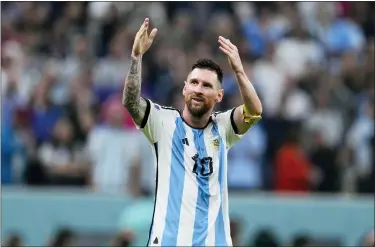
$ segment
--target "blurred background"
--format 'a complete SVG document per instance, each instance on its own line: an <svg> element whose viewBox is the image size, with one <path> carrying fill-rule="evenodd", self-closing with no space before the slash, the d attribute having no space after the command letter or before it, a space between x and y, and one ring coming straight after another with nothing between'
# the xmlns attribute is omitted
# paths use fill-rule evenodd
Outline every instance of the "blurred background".
<svg viewBox="0 0 375 247"><path fill-rule="evenodd" d="M229 153L228 183L230 190L231 227L234 244L258 247L330 245L341 246L374 246L374 156L374 72L375 4L368 2L108 2L1 2L1 137L2 241L5 246L49 246L53 247L94 245L101 246L141 246L146 244L152 215L155 175L151 150L146 138L138 131L121 103L123 85L128 69L133 39L144 18L148 17L159 32L151 48L144 57L142 72L142 91L145 96L161 104L182 108L184 103L181 93L182 86L192 64L200 57L214 58L223 67L225 98L216 110L224 110L241 104L237 85L226 58L218 49L217 36L222 34L238 46L244 67L262 100L264 112L263 118Z"/></svg>

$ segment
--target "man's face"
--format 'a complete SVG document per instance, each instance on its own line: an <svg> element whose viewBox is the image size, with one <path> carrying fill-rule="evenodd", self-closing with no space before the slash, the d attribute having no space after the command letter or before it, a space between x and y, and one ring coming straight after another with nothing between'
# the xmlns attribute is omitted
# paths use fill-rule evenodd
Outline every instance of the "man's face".
<svg viewBox="0 0 375 247"><path fill-rule="evenodd" d="M215 104L221 101L223 96L223 89L219 86L219 82L216 73L212 71L205 69L201 69L195 68L189 75L186 82L183 90L183 94L185 98L185 102L189 111L193 116L197 117L201 117L213 108Z"/></svg>

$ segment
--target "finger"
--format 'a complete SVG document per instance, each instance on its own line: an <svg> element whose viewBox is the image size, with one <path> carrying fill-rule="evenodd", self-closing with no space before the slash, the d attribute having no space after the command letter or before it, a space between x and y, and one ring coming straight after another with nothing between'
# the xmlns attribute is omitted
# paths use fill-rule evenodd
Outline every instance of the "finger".
<svg viewBox="0 0 375 247"><path fill-rule="evenodd" d="M237 49L235 45L230 42L230 40L225 38L221 36L219 36L219 40L223 41L224 43L228 45L231 49L235 50Z"/></svg>
<svg viewBox="0 0 375 247"><path fill-rule="evenodd" d="M146 24L146 23L148 20L148 18L146 18L142 24L138 32L141 32L144 28Z"/></svg>
<svg viewBox="0 0 375 247"><path fill-rule="evenodd" d="M148 30L149 24L149 18L146 18L145 21L145 29Z"/></svg>
<svg viewBox="0 0 375 247"><path fill-rule="evenodd" d="M147 29L148 27L149 20L150 19L146 18L145 19L136 35L137 36L143 35Z"/></svg>
<svg viewBox="0 0 375 247"><path fill-rule="evenodd" d="M234 50L228 45L221 40L217 41L219 42L221 46L229 51L230 51Z"/></svg>
<svg viewBox="0 0 375 247"><path fill-rule="evenodd" d="M218 48L224 53L229 56L230 56L230 52L226 49L221 46Z"/></svg>
<svg viewBox="0 0 375 247"><path fill-rule="evenodd" d="M234 51L234 49L227 43L225 39L219 39L218 42L229 50Z"/></svg>
<svg viewBox="0 0 375 247"><path fill-rule="evenodd" d="M154 39L157 33L157 29L155 27L151 32L149 36L149 41L152 42L153 42Z"/></svg>
<svg viewBox="0 0 375 247"><path fill-rule="evenodd" d="M141 36L142 35L148 31L149 23L149 22L148 18L146 18L144 23L143 28L140 32Z"/></svg>
<svg viewBox="0 0 375 247"><path fill-rule="evenodd" d="M220 40L225 43L225 44L230 45L230 43L229 39L224 38L223 36L219 36L219 40Z"/></svg>
<svg viewBox="0 0 375 247"><path fill-rule="evenodd" d="M232 43L231 42L228 38L226 41L228 41L225 43L227 43L229 47L232 47L230 48L234 50L237 51L237 47Z"/></svg>

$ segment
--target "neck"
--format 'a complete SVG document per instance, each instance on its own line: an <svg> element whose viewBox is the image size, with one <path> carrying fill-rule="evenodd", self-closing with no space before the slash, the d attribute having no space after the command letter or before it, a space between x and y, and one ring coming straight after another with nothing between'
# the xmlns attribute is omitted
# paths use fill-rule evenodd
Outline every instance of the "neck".
<svg viewBox="0 0 375 247"><path fill-rule="evenodd" d="M182 113L183 118L185 122L189 125L194 128L202 128L206 127L211 116L211 111L209 111L201 117L196 117L191 114L187 108L186 104Z"/></svg>

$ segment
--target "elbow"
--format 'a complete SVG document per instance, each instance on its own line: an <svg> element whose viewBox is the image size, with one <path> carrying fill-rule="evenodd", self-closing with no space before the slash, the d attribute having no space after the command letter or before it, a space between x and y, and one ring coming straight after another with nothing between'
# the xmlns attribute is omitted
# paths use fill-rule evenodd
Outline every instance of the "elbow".
<svg viewBox="0 0 375 247"><path fill-rule="evenodd" d="M259 100L259 104L255 107L253 109L253 115L257 115L258 116L262 115L263 111L263 108L261 103Z"/></svg>
<svg viewBox="0 0 375 247"><path fill-rule="evenodd" d="M245 100L244 101L244 106L245 104L246 108L248 111L247 113L254 116L258 116L262 115L263 111L262 103L261 103L260 99L256 97L251 97L253 98L249 98Z"/></svg>
<svg viewBox="0 0 375 247"><path fill-rule="evenodd" d="M262 109L261 108L257 109L259 108L253 108L252 110L248 112L251 116L261 116L262 114Z"/></svg>
<svg viewBox="0 0 375 247"><path fill-rule="evenodd" d="M256 109L254 113L254 115L261 116L263 112L263 111L262 107L260 107Z"/></svg>
<svg viewBox="0 0 375 247"><path fill-rule="evenodd" d="M263 108L262 103L258 97L259 101L258 99L258 103L257 112L256 110L257 115L262 115L263 111Z"/></svg>

